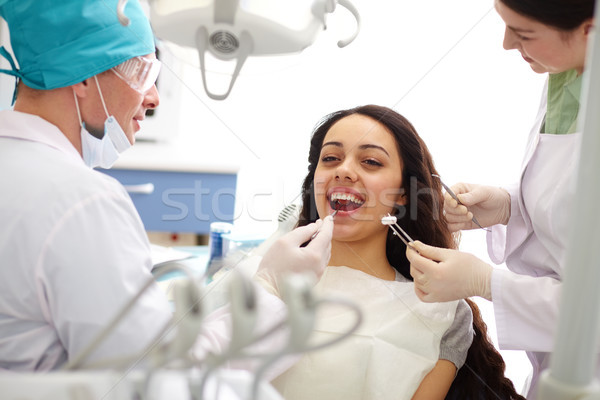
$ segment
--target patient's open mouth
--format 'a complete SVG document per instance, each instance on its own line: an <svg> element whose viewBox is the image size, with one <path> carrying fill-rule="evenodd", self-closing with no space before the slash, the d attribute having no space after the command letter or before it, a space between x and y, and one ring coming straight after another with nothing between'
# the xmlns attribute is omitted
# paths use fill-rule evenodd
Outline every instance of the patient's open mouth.
<svg viewBox="0 0 600 400"><path fill-rule="evenodd" d="M359 208L363 205L365 201L361 197L357 195L352 193L342 192L335 192L330 195L329 201L331 209L335 210L336 209L340 211L346 211L346 212L355 210Z"/></svg>

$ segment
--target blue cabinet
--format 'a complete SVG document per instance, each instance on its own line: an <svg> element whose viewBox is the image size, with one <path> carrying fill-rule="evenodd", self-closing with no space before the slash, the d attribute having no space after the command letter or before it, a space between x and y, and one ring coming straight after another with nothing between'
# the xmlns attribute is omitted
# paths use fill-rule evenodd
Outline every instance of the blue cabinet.
<svg viewBox="0 0 600 400"><path fill-rule="evenodd" d="M233 222L237 175L232 173L216 173L123 169L116 168L108 170L99 170L120 181L127 189L139 213L147 231L180 232L188 232L200 234L209 234L210 223L216 221Z"/></svg>

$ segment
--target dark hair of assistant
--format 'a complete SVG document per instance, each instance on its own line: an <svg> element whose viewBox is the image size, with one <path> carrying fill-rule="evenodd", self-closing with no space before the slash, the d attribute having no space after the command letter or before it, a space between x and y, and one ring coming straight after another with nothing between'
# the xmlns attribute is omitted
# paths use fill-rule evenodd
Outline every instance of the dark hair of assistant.
<svg viewBox="0 0 600 400"><path fill-rule="evenodd" d="M594 12L595 0L499 0L506 6L512 10L520 14L552 27L565 31L569 31L574 29L581 25L585 21L594 17Z"/></svg>
<svg viewBox="0 0 600 400"><path fill-rule="evenodd" d="M369 117L385 126L395 139L403 165L402 189L407 199L406 205L395 209L398 223L412 238L437 247L456 248L457 238L448 230L443 214L443 199L440 181L431 175L437 173L428 149L410 122L397 112L385 107L373 105L367 105L332 113L321 120L314 130L310 145L308 173L302 185L302 201L303 205L297 226L304 226L318 219L314 195L314 176L324 139L330 128L339 120L350 115L357 114ZM473 312L474 339L467 355L465 365L459 370L446 399L525 399L516 393L513 383L504 376L505 364L501 356L491 342L487 334L487 327L483 320L476 304L466 299ZM405 254L406 246L389 230L386 243L386 253L389 263L404 276L412 281L410 266Z"/></svg>

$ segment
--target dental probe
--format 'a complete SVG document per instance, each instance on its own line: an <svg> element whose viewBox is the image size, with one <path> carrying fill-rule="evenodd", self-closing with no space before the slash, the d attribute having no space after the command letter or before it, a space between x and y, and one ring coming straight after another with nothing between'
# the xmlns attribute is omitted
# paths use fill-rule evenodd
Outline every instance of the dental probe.
<svg viewBox="0 0 600 400"><path fill-rule="evenodd" d="M335 217L339 210L340 205L339 201L336 200L335 203L335 207L334 211L331 215L332 219ZM309 242L311 241L317 236L320 231L321 230L317 230L311 237L309 240Z"/></svg>
<svg viewBox="0 0 600 400"><path fill-rule="evenodd" d="M440 182L443 187L452 198L460 205L464 205L458 198L456 194L452 191L450 187L449 187L442 181L440 176L436 174L432 174L432 176L437 178L441 181ZM472 221L474 223L480 228L489 232L490 231L489 229L484 227L479 223L474 215L473 214Z"/></svg>

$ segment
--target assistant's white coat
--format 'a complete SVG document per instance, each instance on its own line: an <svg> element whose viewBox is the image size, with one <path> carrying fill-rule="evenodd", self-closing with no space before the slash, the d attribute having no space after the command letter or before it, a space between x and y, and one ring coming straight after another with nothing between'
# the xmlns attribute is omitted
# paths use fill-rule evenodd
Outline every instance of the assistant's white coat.
<svg viewBox="0 0 600 400"><path fill-rule="evenodd" d="M501 349L526 350L533 367L533 375L528 398L535 398L537 381L542 370L548 368L556 331L568 234L571 228L571 215L569 206L575 203L575 188L581 133L563 135L539 134L546 108L546 89L544 92L537 119L531 133L523 166L522 179L519 185L508 189L511 196L511 217L507 226L494 226L488 237L488 248L492 261L499 263L505 262L510 271L495 269L492 278L492 294L499 345Z"/></svg>

